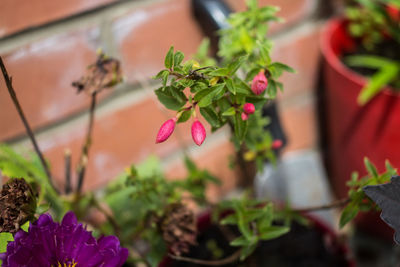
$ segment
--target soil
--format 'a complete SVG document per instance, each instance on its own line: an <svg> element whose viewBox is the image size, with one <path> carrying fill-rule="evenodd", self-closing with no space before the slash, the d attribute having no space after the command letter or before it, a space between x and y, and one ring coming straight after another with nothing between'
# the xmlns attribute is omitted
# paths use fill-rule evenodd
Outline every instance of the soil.
<svg viewBox="0 0 400 267"><path fill-rule="evenodd" d="M349 265L345 259L343 253L335 253L326 244L323 234L316 230L293 222L293 224L289 233L277 239L260 243L255 252L244 262L238 262L228 265L224 265L224 267L279 267L345 267ZM198 237L198 246L192 248L189 254L184 256L199 259L203 259L207 260L214 259L213 252L207 247L207 243L212 242L217 243L218 249L224 251L224 258L234 253L237 248L232 248L221 230L216 226L211 226L207 231ZM185 262L174 261L170 266L173 267L200 267L201 265Z"/></svg>
<svg viewBox="0 0 400 267"><path fill-rule="evenodd" d="M348 56L361 55L373 55L383 57L400 62L400 51L399 44L395 41L391 39L387 39L381 43L376 46L374 50L370 51L364 48L361 44L357 44L353 51L344 51L341 59L344 64L349 68L364 76L371 77L376 71L376 69L365 68L359 67L352 67L347 65L344 59ZM400 78L395 84L391 84L392 87L400 91Z"/></svg>

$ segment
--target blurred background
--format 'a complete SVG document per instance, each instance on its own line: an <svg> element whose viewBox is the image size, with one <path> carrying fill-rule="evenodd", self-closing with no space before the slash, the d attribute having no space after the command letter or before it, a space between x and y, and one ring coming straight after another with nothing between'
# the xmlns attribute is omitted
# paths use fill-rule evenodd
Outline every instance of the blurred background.
<svg viewBox="0 0 400 267"><path fill-rule="evenodd" d="M214 188L210 196L217 198L235 188L237 172L229 168L229 157L234 151L227 138L228 128L209 135L202 148L194 148L191 139L189 125L179 125L176 132L167 143L155 145L155 136L161 124L172 115L156 101L153 90L157 88L157 81L150 79L163 67L164 57L171 44L189 56L194 53L205 35L193 15L190 0L133 0L129 1L93 0L54 1L50 0L19 1L5 0L0 2L0 52L10 73L21 104L29 121L37 134L39 145L50 162L58 183L63 184L64 162L64 153L66 149L72 150L72 163L77 164L80 148L86 132L87 114L90 98L84 94L77 94L71 83L81 77L88 65L95 61L97 49L101 48L106 54L121 60L125 83L116 89L102 93L96 117L90 163L84 190L94 190L100 188L132 163L139 163L152 154L160 157L169 176L178 177L184 170L180 159L183 147L188 148L191 155L201 167L208 168L225 182L221 188ZM331 8L337 5L336 1L300 0L259 0L260 5L278 5L282 10L278 13L286 22L274 24L270 30L270 36L275 43L273 56L275 60L288 64L297 70L297 74L283 76L285 91L279 95L278 106L283 126L289 141L284 153L299 151L320 151L317 117L317 91L320 59L319 34L325 20L335 11ZM29 141L3 82L0 82L0 141L19 147L30 147ZM244 10L246 4L241 0L226 1L234 11Z"/></svg>
<svg viewBox="0 0 400 267"><path fill-rule="evenodd" d="M37 135L39 145L51 165L57 186L62 187L64 183L64 153L71 150L73 167L76 167L86 131L90 98L87 94L78 94L70 84L83 75L87 66L96 60L98 49L121 61L125 82L114 89L101 93L95 121L93 139L84 190L96 191L100 189L133 163L138 164L154 155L160 158L167 177L174 178L184 177L185 171L182 160L185 150L201 168L205 168L222 180L222 187L213 186L209 188L208 195L211 200L216 201L235 191L240 183L240 170L230 167L235 151L229 140L229 128L224 128L212 134L207 127L207 141L199 148L191 141L190 124L179 124L168 142L156 145L155 138L160 125L174 115L159 104L153 91L160 83L152 79L163 67L165 55L171 45L185 54L188 58L195 53L205 35L193 14L190 0L73 0L65 1L43 0L0 0L0 53L13 79L14 87L27 118ZM288 141L282 152L282 159L277 169L258 174L256 181L259 195L288 199L296 206L303 206L328 203L334 198L329 187L329 173L326 169L327 155L325 118L321 95L323 91L320 36L327 20L342 12L343 5L341 0L259 0L259 5L276 5L282 9L278 14L285 22L271 25L269 36L274 43L273 60L287 64L296 70L297 74L285 74L280 81L284 83L285 93L279 93L277 105L282 126ZM0 143L5 142L23 152L31 149L31 145L2 79L0 79ZM386 258L385 254L372 258L370 251L390 251L392 247L389 236L384 243L371 243L372 249L363 247L357 252L367 254L367 262L378 262L377 258ZM233 11L245 10L244 0L225 0ZM339 217L329 212L321 215L336 229ZM284 187L272 181L270 177L285 177ZM359 243L365 243L366 237L359 237ZM371 266L391 266L379 263Z"/></svg>

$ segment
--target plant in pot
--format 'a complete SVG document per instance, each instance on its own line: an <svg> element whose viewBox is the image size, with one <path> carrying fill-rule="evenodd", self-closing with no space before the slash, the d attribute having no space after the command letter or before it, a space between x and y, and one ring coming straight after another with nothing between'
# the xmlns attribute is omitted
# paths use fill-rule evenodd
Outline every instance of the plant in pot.
<svg viewBox="0 0 400 267"><path fill-rule="evenodd" d="M15 266L66 266L70 267L91 266L157 266L161 263L167 266L196 264L203 265L260 266L262 261L281 266L300 262L304 265L343 266L350 265L331 231L304 213L310 211L348 205L344 210L342 224L351 220L360 209L365 210L375 207L362 190L365 185L373 186L387 181L395 172L389 164L387 173L379 175L374 167L367 161L370 175L364 179L353 179L351 197L327 205L295 210L266 201L253 199L251 193L216 203L209 203L205 195L207 183L218 183L218 179L205 170L201 170L186 156L185 163L188 173L186 179L168 180L163 176L158 160L150 159L142 165L129 168L101 192L83 192L82 187L85 180L87 163L90 159L90 149L98 93L123 81L119 61L100 54L81 79L73 83L79 92L86 92L91 99L87 134L75 173L75 184L72 178L70 152L65 155L65 184L63 188L53 183L54 176L39 147L21 107L4 63L0 56L0 67L8 90L33 144L36 155L22 156L6 145L0 145L0 170L9 180L2 187L0 194L0 260L4 267ZM207 48L204 44L194 59L185 61L182 53L171 48L165 56L165 68L156 75L162 85L156 92L158 98L165 107L176 111L176 116L163 123L156 137L156 143L164 143L173 132L177 124L192 121L191 134L195 143L200 146L206 140L205 121L215 130L227 125L232 131L231 140L238 150L245 146L247 159L256 161L260 169L265 159L274 160L274 151L280 147L263 128L269 122L261 116L261 106L274 97L281 85L276 79L285 71L293 71L290 67L270 60L271 43L265 36L269 22L277 20L274 7L258 8L256 1L248 1L248 10L231 16L229 22L232 27L221 32L220 54L222 61L220 65L207 56ZM215 211L196 220L192 206L209 209ZM292 256L289 264L280 256L284 248ZM305 226L305 218L315 226L314 231ZM310 240L317 241L316 245L310 246Z"/></svg>
<svg viewBox="0 0 400 267"><path fill-rule="evenodd" d="M394 148L400 145L400 137L396 127L399 123L397 114L400 110L399 92L400 56L398 48L400 44L400 28L399 11L400 5L399 1L364 0L346 1L345 17L331 20L327 25L321 36L321 47L324 58L324 100L327 148L327 165L334 191L338 197L345 197L347 193L346 181L353 171L364 173L363 160L364 156L370 158L380 171L384 171L386 158L397 167L400 161L400 153ZM379 231L380 227L370 227L370 222L362 225L373 232L377 230L386 236L391 236L391 231ZM368 219L380 222L376 216Z"/></svg>

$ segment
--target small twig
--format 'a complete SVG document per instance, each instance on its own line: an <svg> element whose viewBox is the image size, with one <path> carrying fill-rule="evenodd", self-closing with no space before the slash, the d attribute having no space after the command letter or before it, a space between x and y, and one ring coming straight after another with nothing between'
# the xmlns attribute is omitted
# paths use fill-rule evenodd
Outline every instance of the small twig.
<svg viewBox="0 0 400 267"><path fill-rule="evenodd" d="M97 92L95 91L91 96L91 104L89 112L89 121L88 126L85 143L83 145L81 154L80 159L77 170L78 183L77 188L77 192L80 193L82 188L83 183L86 169L90 146L91 146L92 140L92 135L94 122L94 118L96 105L96 100Z"/></svg>
<svg viewBox="0 0 400 267"><path fill-rule="evenodd" d="M202 265L211 266L219 266L229 264L234 262L238 260L241 254L241 249L239 249L231 255L223 259L219 260L203 260L186 257L174 255L169 253L168 256L173 259L175 260L188 262Z"/></svg>
<svg viewBox="0 0 400 267"><path fill-rule="evenodd" d="M65 164L65 193L68 194L72 191L71 180L71 151L68 149L67 149L64 154Z"/></svg>
<svg viewBox="0 0 400 267"><path fill-rule="evenodd" d="M52 177L49 168L39 147L33 132L25 116L21 106L16 95L16 93L12 85L12 77L9 77L8 73L4 64L2 57L0 55L0 67L2 71L3 76L11 98L15 106L22 121L26 131L33 145L35 151L39 158L48 179L49 183L58 194L58 190L55 187L52 181Z"/></svg>
<svg viewBox="0 0 400 267"><path fill-rule="evenodd" d="M349 198L345 198L335 201L334 201L331 203L317 206L311 207L302 208L298 209L293 209L293 211L298 212L307 212L323 210L335 208L344 206L350 202L350 200Z"/></svg>

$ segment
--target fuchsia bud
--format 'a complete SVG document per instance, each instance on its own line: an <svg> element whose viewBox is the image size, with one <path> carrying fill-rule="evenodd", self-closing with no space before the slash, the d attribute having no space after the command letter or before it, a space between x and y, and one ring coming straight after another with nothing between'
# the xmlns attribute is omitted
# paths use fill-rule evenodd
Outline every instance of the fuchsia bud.
<svg viewBox="0 0 400 267"><path fill-rule="evenodd" d="M266 77L265 76L263 71L260 71L253 79L251 87L251 91L252 90L254 94L259 95L264 92L268 85L268 81Z"/></svg>
<svg viewBox="0 0 400 267"><path fill-rule="evenodd" d="M241 115L242 120L244 121L248 120L248 114L247 114L244 112L242 112Z"/></svg>
<svg viewBox="0 0 400 267"><path fill-rule="evenodd" d="M174 118L170 119L163 123L159 130L159 131L156 138L156 143L160 143L166 141L170 136L173 133L177 119L175 116Z"/></svg>
<svg viewBox="0 0 400 267"><path fill-rule="evenodd" d="M278 139L277 139L275 140L274 140L271 146L271 148L275 150L281 148L283 144L282 140Z"/></svg>
<svg viewBox="0 0 400 267"><path fill-rule="evenodd" d="M244 114L245 112L248 115L253 114L255 112L255 108L254 104L250 103L245 103L243 107Z"/></svg>
<svg viewBox="0 0 400 267"><path fill-rule="evenodd" d="M386 11L391 18L391 19L395 21L399 21L400 19L400 11L395 5L391 4L390 4L386 6Z"/></svg>
<svg viewBox="0 0 400 267"><path fill-rule="evenodd" d="M192 137L195 143L199 146L203 143L206 137L206 132L204 127L201 122L196 119L195 120L192 125L191 129Z"/></svg>

